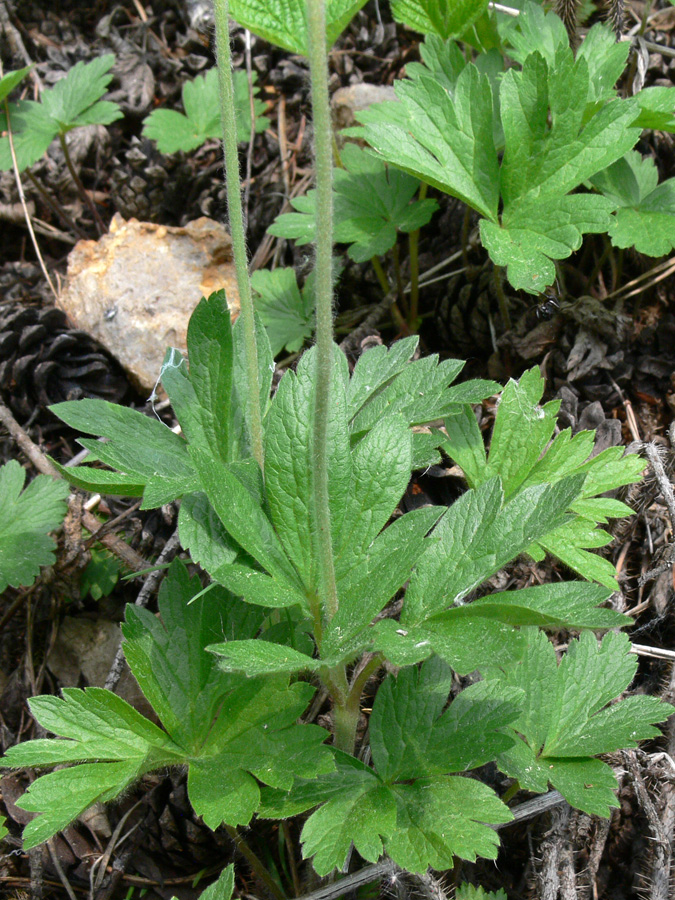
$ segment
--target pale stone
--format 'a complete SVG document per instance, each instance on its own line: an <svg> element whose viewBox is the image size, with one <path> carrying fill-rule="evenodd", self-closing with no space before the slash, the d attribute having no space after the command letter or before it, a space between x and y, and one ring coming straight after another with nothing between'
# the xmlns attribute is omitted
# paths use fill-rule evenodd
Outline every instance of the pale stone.
<svg viewBox="0 0 675 900"><path fill-rule="evenodd" d="M358 124L354 115L355 112L366 109L375 103L397 99L394 88L386 85L376 85L365 83L360 83L337 89L332 96L331 103L335 125L340 129Z"/></svg>
<svg viewBox="0 0 675 900"><path fill-rule="evenodd" d="M59 303L75 326L93 336L117 358L141 391L151 392L157 382L166 348L170 346L185 351L188 320L200 298L224 288L233 319L239 312L239 303L230 237L223 225L204 217L189 223L184 227L173 227L124 219L116 213L111 223L109 232L97 241L80 241L69 255L67 279L61 292Z"/></svg>

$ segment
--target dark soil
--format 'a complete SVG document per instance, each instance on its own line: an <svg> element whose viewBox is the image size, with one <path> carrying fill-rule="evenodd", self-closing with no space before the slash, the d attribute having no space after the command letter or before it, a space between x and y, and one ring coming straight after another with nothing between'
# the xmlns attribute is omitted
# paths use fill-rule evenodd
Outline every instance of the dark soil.
<svg viewBox="0 0 675 900"><path fill-rule="evenodd" d="M639 439L658 443L669 465L671 450L668 434L675 408L675 311L673 275L660 262L627 252L606 255L601 240L589 235L582 250L560 268L563 281L556 303L539 308L532 298L509 296L512 328L501 321L493 271L475 237L475 223L456 200L437 195L440 209L419 243L422 274L464 247L461 274L430 284L421 293L422 351L467 359L466 375L505 380L538 363L547 380L546 399L561 398L560 428L596 428L605 446ZM75 63L112 51L118 59L112 90L126 117L89 135L77 152L80 178L94 196L106 226L113 214L177 226L203 215L226 221L220 150L214 141L192 155L165 156L141 135L142 119L155 107L179 108L182 83L214 64L210 28L201 0L94 0L0 0L0 35L4 16L8 24L0 49L4 71L35 63L35 71L47 87ZM108 811L99 810L66 830L47 850L23 853L19 837L26 815L14 805L30 776L15 772L2 778L0 809L12 831L0 857L0 896L43 898L73 895L105 900L136 897L190 900L236 855L238 897L267 897L225 831L211 832L191 813L182 772L150 776ZM659 875L658 839L673 844L673 798L673 736L611 761L621 774L620 806L608 824L562 807L502 831L502 850L496 863L461 864L441 878L440 891L465 880L520 898L633 900L649 896ZM144 409L148 399L137 394L118 364L88 336L73 330L54 306L26 233L12 172L0 174L0 399L41 450L64 462L79 452L75 434L47 411L48 404L62 400L94 395ZM45 663L63 617L121 621L125 604L137 598L138 581L120 582L99 602L81 589L91 543L66 526L55 565L31 589L7 589L0 605L0 750L38 734L25 704L33 694L59 691L60 682ZM310 260L304 249L265 237L267 228L311 168L311 117L306 63L252 36L249 53L272 124L252 145L247 209L249 246L256 266L292 265L304 275ZM633 643L667 649L675 646L672 572L641 586L638 579L673 536L662 499L648 486L629 498L639 513L622 526L609 552L621 576L620 608L636 615ZM331 89L356 83L391 84L409 61L418 59L418 36L392 23L388 6L371 0L347 29L331 55ZM38 237L49 272L64 275L68 254L79 237L98 238L96 223L71 186L61 152L53 147L33 171L55 202L48 205L29 180L24 187L42 227ZM97 509L140 557L155 561L175 529L176 506L143 513L130 501L106 498ZM383 296L370 267L348 262L337 290L337 334L342 339ZM415 477L404 502L450 503L463 487L433 471ZM642 657L635 689L674 699L669 662ZM246 839L287 881L277 826L254 824ZM673 135L656 133L639 148L654 157L664 178L673 175ZM652 52L644 74L649 85L675 82L675 58ZM672 46L673 10L665 5L646 39ZM552 567L515 565L508 573L517 585L546 580ZM0 463L16 457L35 474L30 461L4 427L0 432ZM235 65L246 66L245 34L234 31ZM387 343L402 334L392 321L383 320L377 334ZM298 861L304 894L315 888L309 869ZM280 130L292 157L284 171L280 158ZM128 812L123 842L108 837ZM394 890L384 882L360 893L369 897ZM401 884L399 893L420 893L420 883ZM77 522L82 498L74 500L70 523ZM494 409L485 403L484 424L489 429ZM667 823L661 836L654 833L657 819ZM407 242L400 247L405 279Z"/></svg>

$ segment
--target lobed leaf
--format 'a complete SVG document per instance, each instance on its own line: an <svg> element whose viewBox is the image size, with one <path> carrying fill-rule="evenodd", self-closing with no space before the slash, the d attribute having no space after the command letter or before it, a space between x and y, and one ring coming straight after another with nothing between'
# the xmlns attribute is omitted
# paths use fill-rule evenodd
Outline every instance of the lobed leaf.
<svg viewBox="0 0 675 900"><path fill-rule="evenodd" d="M60 526L66 511L68 488L65 483L45 475L39 475L22 491L27 473L16 460L11 460L0 468L0 594L9 585L15 587L31 585L39 573L40 567L54 563L55 542L48 534Z"/></svg>

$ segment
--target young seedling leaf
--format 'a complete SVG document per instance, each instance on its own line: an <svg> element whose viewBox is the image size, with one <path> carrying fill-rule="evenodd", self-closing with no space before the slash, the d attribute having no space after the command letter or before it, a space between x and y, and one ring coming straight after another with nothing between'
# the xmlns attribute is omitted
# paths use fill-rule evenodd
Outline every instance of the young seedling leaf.
<svg viewBox="0 0 675 900"><path fill-rule="evenodd" d="M298 351L313 332L314 314L314 296L307 281L301 291L298 286L295 271L291 268L280 268L273 270L258 270L251 276L251 286L258 295L255 302L257 311L268 333L273 356L277 356L284 348L290 353Z"/></svg>
<svg viewBox="0 0 675 900"><path fill-rule="evenodd" d="M383 256L395 245L398 232L408 233L426 225L437 208L434 200L412 200L419 187L418 180L396 169L387 169L384 163L370 155L356 145L348 144L342 149L341 158L344 167L334 171L334 238L336 242L349 244L348 256L356 262L364 262L375 256ZM299 246L315 241L316 225L316 190L311 190L306 196L291 201L297 212L280 215L268 230L271 235L295 239Z"/></svg>
<svg viewBox="0 0 675 900"><path fill-rule="evenodd" d="M158 149L163 153L189 152L200 147L209 139L222 139L222 128L220 114L220 101L217 69L213 68L183 85L182 98L185 114L172 110L159 109L153 110L144 122L143 135L157 142ZM246 71L238 70L233 73L234 84L237 139L239 143L249 140L251 135L251 110L248 75ZM269 126L269 120L262 115L266 105L256 97L260 90L255 85L258 74L252 71L252 85L255 122L254 131L258 134Z"/></svg>
<svg viewBox="0 0 675 900"><path fill-rule="evenodd" d="M588 631L572 643L559 665L553 646L543 633L534 630L529 634L527 651L519 665L492 676L503 685L521 688L524 692L523 711L512 727L519 736L517 745L498 756L499 768L518 778L523 788L543 790L549 781L572 805L592 815L609 816L610 807L619 805L615 796L616 780L608 765L592 758L599 754L636 746L638 741L659 736L653 723L662 722L669 714L672 707L655 697L637 696L609 705L631 682L638 662L630 652L630 643L626 635L610 633L600 642Z"/></svg>
<svg viewBox="0 0 675 900"><path fill-rule="evenodd" d="M79 126L96 124L107 125L123 116L123 112L116 103L101 100L112 78L110 71L116 59L113 54L104 54L88 63L78 62L53 88L42 91L41 102L25 101L10 105L10 117L16 155L20 170L27 168L43 156L52 140ZM1 138L0 143L0 171L12 168L12 162L8 138Z"/></svg>
<svg viewBox="0 0 675 900"><path fill-rule="evenodd" d="M40 567L54 563L55 542L48 534L60 526L66 511L68 488L66 483L46 475L39 475L22 491L27 473L16 460L11 460L0 468L0 594L10 585L14 587L31 585L39 573Z"/></svg>
<svg viewBox="0 0 675 900"><path fill-rule="evenodd" d="M637 151L631 151L607 169L596 174L591 180L594 186L617 207L608 231L614 246L621 248L635 247L636 251L651 256L661 256L670 252L675 245L675 177L658 184L658 173L653 160L648 157L643 159Z"/></svg>

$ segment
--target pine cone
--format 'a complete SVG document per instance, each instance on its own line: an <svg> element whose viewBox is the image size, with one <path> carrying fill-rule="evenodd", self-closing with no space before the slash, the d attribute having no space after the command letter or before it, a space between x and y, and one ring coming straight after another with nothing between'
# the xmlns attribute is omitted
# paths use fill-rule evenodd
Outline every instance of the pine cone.
<svg viewBox="0 0 675 900"><path fill-rule="evenodd" d="M450 281L447 292L439 298L434 313L434 320L444 347L462 358L473 356L489 356L493 350L493 338L490 325L492 322L495 338L501 334L502 327L492 265L488 265L479 270L474 270L472 279L463 273ZM512 317L518 304L515 298L508 297Z"/></svg>
<svg viewBox="0 0 675 900"><path fill-rule="evenodd" d="M12 302L0 308L0 394L17 418L24 422L39 408L58 402L86 397L103 399L118 403L122 401L130 391L130 386L122 370L87 333L70 329L64 312L55 307L40 308Z"/></svg>
<svg viewBox="0 0 675 900"><path fill-rule="evenodd" d="M125 219L134 218L144 221L173 224L183 211L187 195L192 193L191 185L193 177L187 162L181 158L181 154L162 155L150 140L133 137L129 149L115 159L115 166L111 175L111 194L115 208Z"/></svg>

